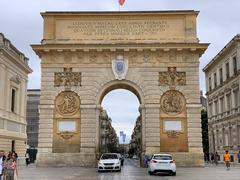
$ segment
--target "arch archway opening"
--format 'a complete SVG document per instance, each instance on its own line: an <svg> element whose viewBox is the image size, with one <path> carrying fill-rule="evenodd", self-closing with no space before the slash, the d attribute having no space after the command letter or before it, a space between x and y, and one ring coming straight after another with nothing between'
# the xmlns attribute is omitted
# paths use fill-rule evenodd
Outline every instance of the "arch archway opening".
<svg viewBox="0 0 240 180"><path fill-rule="evenodd" d="M139 158L140 160L142 145L141 140L142 136L141 131L141 113L139 108L141 103L141 99L139 93L133 88L127 85L114 85L106 88L102 95L100 103L102 108L100 114L100 141L100 154L108 152L114 153L112 152L121 153L125 158L127 163L131 162L133 160L127 158Z"/></svg>

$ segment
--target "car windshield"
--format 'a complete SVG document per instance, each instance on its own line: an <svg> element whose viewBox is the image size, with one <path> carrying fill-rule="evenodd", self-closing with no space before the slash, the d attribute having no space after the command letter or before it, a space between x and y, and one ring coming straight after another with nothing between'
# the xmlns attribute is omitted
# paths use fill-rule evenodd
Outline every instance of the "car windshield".
<svg viewBox="0 0 240 180"><path fill-rule="evenodd" d="M118 156L115 154L103 154L101 158L102 159L118 159Z"/></svg>
<svg viewBox="0 0 240 180"><path fill-rule="evenodd" d="M161 155L155 155L153 158L153 159L158 160L172 160L172 157L171 156Z"/></svg>

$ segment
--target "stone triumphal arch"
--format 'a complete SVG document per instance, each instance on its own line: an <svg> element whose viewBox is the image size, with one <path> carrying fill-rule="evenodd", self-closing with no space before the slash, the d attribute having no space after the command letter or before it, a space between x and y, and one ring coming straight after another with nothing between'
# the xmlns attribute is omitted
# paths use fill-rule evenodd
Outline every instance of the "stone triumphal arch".
<svg viewBox="0 0 240 180"><path fill-rule="evenodd" d="M199 59L209 44L199 43L196 32L196 18L199 12L193 11L163 11L159 12L46 12L41 14L44 19L44 34L40 45L31 45L41 59L41 66L42 70L39 130L39 139L37 163L40 166L48 165L69 166L94 166L99 155L99 117L101 101L105 94L114 89L121 88L130 90L138 97L140 104L142 136L142 154L150 154L162 152L172 153L179 164L184 165L203 165L203 159L201 133L199 87Z"/></svg>

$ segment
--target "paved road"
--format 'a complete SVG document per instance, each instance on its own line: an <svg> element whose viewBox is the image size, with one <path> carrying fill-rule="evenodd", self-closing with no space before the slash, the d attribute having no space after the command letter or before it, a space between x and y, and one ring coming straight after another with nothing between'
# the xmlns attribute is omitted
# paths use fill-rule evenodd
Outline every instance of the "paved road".
<svg viewBox="0 0 240 180"><path fill-rule="evenodd" d="M217 165L219 166L211 165L207 165L206 167L198 168L178 168L176 177L165 175L156 175L152 176L148 175L146 168L140 168L138 162L139 161L126 159L123 167L121 172L110 172L98 173L96 168L82 168L78 167L68 168L67 167L61 168L37 168L33 165L26 167L19 167L19 180L151 180L156 180L154 179L163 180L240 180L240 166L236 165L232 166L228 172L224 166L225 165Z"/></svg>

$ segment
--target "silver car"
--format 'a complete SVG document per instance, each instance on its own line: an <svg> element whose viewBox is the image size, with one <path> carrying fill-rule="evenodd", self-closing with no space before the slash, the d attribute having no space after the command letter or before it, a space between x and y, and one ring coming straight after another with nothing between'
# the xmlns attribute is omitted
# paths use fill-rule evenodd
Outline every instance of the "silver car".
<svg viewBox="0 0 240 180"><path fill-rule="evenodd" d="M151 175L158 172L165 172L169 173L174 176L176 176L176 166L175 162L170 154L154 154L149 162L148 167L148 173Z"/></svg>

